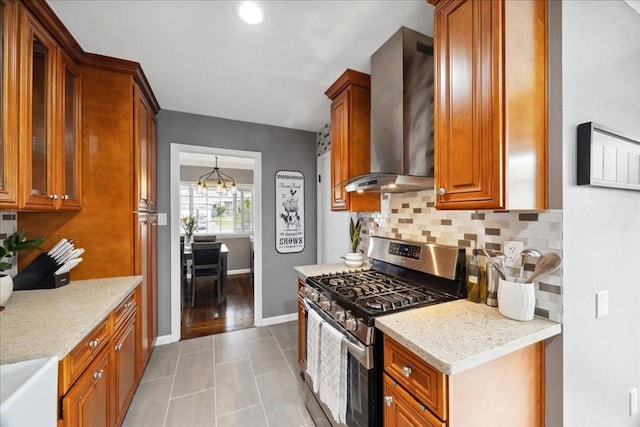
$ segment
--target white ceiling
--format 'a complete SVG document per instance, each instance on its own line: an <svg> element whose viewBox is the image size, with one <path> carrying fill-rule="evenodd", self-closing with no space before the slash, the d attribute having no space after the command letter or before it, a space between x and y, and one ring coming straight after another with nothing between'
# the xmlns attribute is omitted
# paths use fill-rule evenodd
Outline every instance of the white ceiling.
<svg viewBox="0 0 640 427"><path fill-rule="evenodd" d="M376 0L336 1L313 0L299 1L262 1L265 17L263 24L252 26L241 22L233 13L231 1L176 1L48 0L49 4L81 45L85 51L136 61L141 64L162 109L179 111L306 130L316 131L329 121L329 101L323 93L347 67L369 73L369 56L402 25L432 36L433 7L423 0L391 1Z"/></svg>

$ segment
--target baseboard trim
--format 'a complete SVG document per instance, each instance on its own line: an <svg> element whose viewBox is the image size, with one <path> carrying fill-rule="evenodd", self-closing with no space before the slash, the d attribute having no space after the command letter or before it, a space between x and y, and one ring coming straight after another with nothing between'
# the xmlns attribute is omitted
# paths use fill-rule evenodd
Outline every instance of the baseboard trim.
<svg viewBox="0 0 640 427"><path fill-rule="evenodd" d="M172 338L172 336L170 335L166 335L162 336L158 336L156 339L155 346L163 345L168 344L175 342Z"/></svg>
<svg viewBox="0 0 640 427"><path fill-rule="evenodd" d="M297 320L298 316L297 312L295 313L294 313L278 316L267 318L262 319L262 326L268 326L291 321L296 320Z"/></svg>
<svg viewBox="0 0 640 427"><path fill-rule="evenodd" d="M249 269L237 269L235 270L228 270L227 275L227 276L243 274L247 274L251 273L251 270Z"/></svg>

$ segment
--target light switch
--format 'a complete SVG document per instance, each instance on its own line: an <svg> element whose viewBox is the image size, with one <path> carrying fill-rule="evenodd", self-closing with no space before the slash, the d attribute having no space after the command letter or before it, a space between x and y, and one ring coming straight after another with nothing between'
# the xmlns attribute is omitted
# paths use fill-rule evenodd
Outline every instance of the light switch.
<svg viewBox="0 0 640 427"><path fill-rule="evenodd" d="M602 317L608 314L608 291L602 291L596 293L596 318Z"/></svg>
<svg viewBox="0 0 640 427"><path fill-rule="evenodd" d="M158 213L158 225L161 226L166 226L167 224L167 214L165 213Z"/></svg>
<svg viewBox="0 0 640 427"><path fill-rule="evenodd" d="M630 416L634 416L638 411L638 389L636 388L632 389L629 393L629 404Z"/></svg>

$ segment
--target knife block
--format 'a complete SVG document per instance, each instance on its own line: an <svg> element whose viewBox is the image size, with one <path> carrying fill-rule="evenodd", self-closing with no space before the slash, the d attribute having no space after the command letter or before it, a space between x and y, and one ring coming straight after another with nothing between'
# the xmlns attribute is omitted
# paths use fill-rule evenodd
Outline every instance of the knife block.
<svg viewBox="0 0 640 427"><path fill-rule="evenodd" d="M70 282L70 273L68 272L57 275L53 273L49 274L42 280L32 289L48 289L57 288L65 285Z"/></svg>
<svg viewBox="0 0 640 427"><path fill-rule="evenodd" d="M37 257L28 265L24 268L13 278L14 290L21 290L40 289L55 288L69 283L69 275L67 271L66 275L66 280L63 279L64 274L59 276L52 274L61 267L46 253L42 253Z"/></svg>

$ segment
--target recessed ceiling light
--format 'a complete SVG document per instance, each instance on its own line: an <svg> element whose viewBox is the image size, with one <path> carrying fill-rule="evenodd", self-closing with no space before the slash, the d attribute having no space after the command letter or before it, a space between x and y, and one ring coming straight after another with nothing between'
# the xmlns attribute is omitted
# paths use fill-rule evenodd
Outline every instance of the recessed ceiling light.
<svg viewBox="0 0 640 427"><path fill-rule="evenodd" d="M260 23L263 19L263 14L262 10L257 2L253 1L236 1L234 4L234 10L237 16L243 21L249 24L255 25Z"/></svg>

